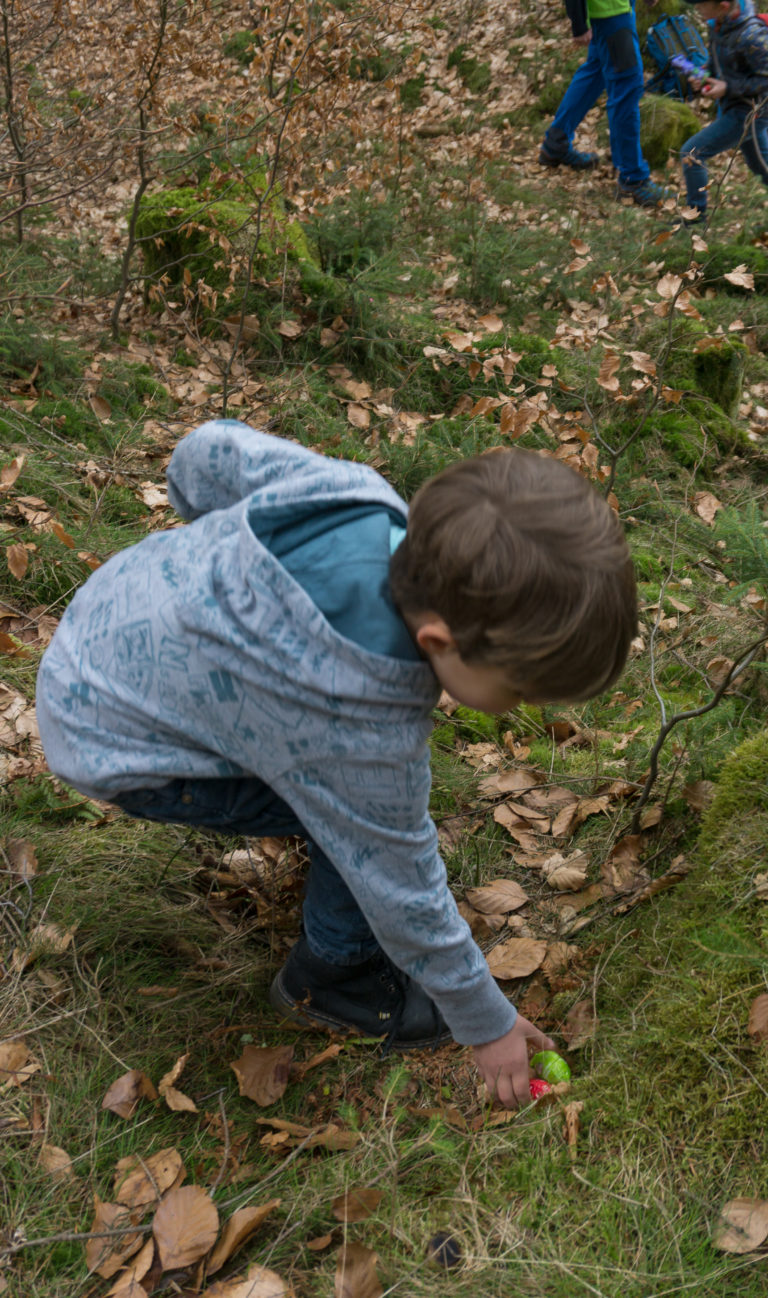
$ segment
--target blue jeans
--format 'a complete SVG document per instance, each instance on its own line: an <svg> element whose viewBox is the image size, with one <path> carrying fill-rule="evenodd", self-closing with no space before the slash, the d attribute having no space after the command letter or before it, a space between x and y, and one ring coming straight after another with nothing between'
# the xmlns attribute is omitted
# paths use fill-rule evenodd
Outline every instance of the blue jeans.
<svg viewBox="0 0 768 1298"><path fill-rule="evenodd" d="M707 205L708 172L704 162L721 152L739 146L749 169L768 186L768 122L753 117L751 108L732 107L718 113L717 117L699 132L685 142L680 152L689 205L704 210Z"/></svg>
<svg viewBox="0 0 768 1298"><path fill-rule="evenodd" d="M349 965L361 962L379 950L379 946L357 902L332 863L306 833L292 809L265 784L256 778L222 778L218 779L176 779L159 789L143 789L118 795L110 800L130 815L137 818L209 829L228 834L258 837L299 835L307 841L310 858L303 908L304 931L311 949L320 958L338 965Z"/></svg>
<svg viewBox="0 0 768 1298"><path fill-rule="evenodd" d="M609 128L611 155L621 185L636 185L649 178L650 170L641 150L639 102L644 88L642 62L636 30L634 10L608 18L591 20L592 35L586 61L576 71L544 139L557 151L564 135L569 146L577 128L604 90L608 91L606 107Z"/></svg>

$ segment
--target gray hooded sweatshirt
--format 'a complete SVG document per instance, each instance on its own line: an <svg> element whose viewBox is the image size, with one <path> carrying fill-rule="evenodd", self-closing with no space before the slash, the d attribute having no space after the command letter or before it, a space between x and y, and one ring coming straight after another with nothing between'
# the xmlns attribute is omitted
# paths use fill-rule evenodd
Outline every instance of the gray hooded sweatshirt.
<svg viewBox="0 0 768 1298"><path fill-rule="evenodd" d="M259 538L320 508L362 504L386 508L405 522L408 509L390 486L369 467L331 459L228 419L203 424L176 447L168 469L169 499L189 525L150 535L97 569L71 602L41 663L36 703L42 740L50 770L88 796L108 800L119 793L162 786L175 778L259 777L287 803L345 880L380 944L397 966L420 983L437 1003L457 1042L491 1042L512 1028L517 1012L498 988L450 893L428 806L430 783L428 736L439 689L429 664L374 654L336 632L313 602Z"/></svg>

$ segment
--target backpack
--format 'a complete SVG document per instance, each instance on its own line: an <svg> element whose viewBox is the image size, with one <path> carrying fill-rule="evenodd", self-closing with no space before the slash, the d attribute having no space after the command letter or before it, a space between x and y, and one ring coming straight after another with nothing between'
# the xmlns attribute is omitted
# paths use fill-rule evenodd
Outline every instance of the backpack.
<svg viewBox="0 0 768 1298"><path fill-rule="evenodd" d="M672 59L677 56L682 56L697 67L704 67L708 59L708 50L698 28L686 14L678 15L663 15L647 32L645 50L659 71L644 85L646 91L684 100L693 97L686 74L673 66Z"/></svg>

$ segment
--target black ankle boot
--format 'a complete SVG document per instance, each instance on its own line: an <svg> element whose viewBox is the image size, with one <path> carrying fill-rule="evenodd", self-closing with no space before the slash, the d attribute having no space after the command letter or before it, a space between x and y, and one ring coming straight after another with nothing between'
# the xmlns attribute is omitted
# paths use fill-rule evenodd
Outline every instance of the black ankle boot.
<svg viewBox="0 0 768 1298"><path fill-rule="evenodd" d="M336 1032L383 1038L385 1049L403 1051L435 1046L452 1038L436 1006L419 986L395 967L381 951L361 963L351 966L340 966L326 962L313 954L303 935L292 948L285 964L273 981L270 991L270 1002L276 1011L290 1020Z"/></svg>

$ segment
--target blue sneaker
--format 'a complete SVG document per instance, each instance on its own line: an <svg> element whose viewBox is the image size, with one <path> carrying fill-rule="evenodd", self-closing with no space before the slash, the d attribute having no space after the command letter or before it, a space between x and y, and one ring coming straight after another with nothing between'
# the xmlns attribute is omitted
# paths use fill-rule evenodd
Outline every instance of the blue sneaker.
<svg viewBox="0 0 768 1298"><path fill-rule="evenodd" d="M564 149L556 150L545 141L541 143L538 161L542 165L554 168L562 165L570 167L576 170L586 170L595 167L599 160L599 154L592 152L580 152L566 142Z"/></svg>
<svg viewBox="0 0 768 1298"><path fill-rule="evenodd" d="M636 204L649 208L656 207L665 200L675 195L675 190L660 185L648 178L632 185L617 181L616 198L631 197Z"/></svg>

